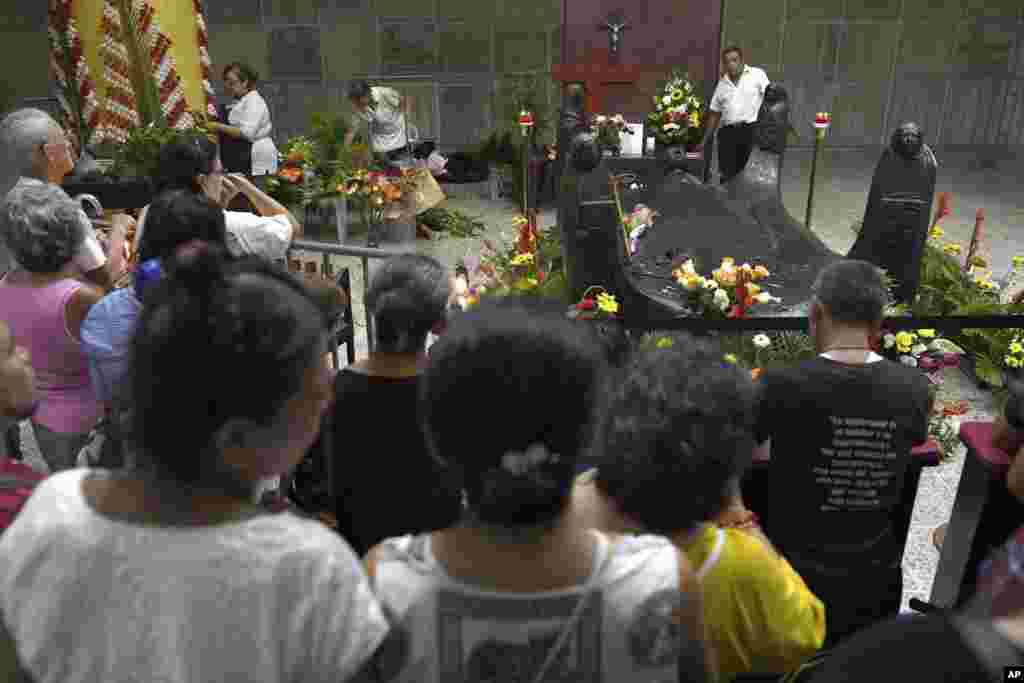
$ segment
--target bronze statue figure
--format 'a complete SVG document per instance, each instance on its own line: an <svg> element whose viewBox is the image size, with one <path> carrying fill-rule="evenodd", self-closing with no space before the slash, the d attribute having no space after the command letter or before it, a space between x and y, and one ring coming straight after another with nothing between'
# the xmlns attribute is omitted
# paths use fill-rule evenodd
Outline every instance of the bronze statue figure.
<svg viewBox="0 0 1024 683"><path fill-rule="evenodd" d="M917 293L924 246L928 235L930 211L933 202L938 163L932 150L924 141L921 126L908 121L900 125L893 133L889 147L885 150L876 168L868 199L864 220L859 234L847 257L866 260L884 269L895 282L893 293L896 302L912 303Z"/></svg>

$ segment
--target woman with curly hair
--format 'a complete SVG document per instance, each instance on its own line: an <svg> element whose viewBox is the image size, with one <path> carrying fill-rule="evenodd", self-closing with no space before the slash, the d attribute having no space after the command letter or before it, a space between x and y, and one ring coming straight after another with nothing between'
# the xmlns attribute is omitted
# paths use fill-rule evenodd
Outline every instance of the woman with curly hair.
<svg viewBox="0 0 1024 683"><path fill-rule="evenodd" d="M700 585L705 619L721 676L782 673L794 670L818 650L825 638L825 608L783 556L774 549L740 496L739 483L754 454L755 387L746 373L723 361L720 349L682 334L672 347L639 353L627 365L611 396L601 437L601 455L597 469L580 477L573 495L574 512L580 525L625 532L655 533L670 538L694 565Z"/></svg>
<svg viewBox="0 0 1024 683"><path fill-rule="evenodd" d="M440 531L388 539L371 550L365 561L383 605L392 612L396 628L378 653L377 674L390 682L518 680L654 681L703 680L706 672L699 601L688 562L667 540L649 536L625 538L572 525L568 512L576 462L589 450L598 419L604 367L598 347L563 311L549 316L509 305L484 305L455 317L434 347L420 384L420 411L429 450L455 473L462 492L464 512L460 523Z"/></svg>

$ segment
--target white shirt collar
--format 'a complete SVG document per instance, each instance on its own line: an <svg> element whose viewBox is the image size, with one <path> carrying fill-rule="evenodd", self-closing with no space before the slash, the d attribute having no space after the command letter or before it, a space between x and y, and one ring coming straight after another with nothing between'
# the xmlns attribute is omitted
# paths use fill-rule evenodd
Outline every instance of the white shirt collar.
<svg viewBox="0 0 1024 683"><path fill-rule="evenodd" d="M736 82L733 82L728 73L726 73L722 76L722 80L734 86L738 86L739 81L742 80L742 77L750 72L751 68L750 64L745 64L743 69L739 77Z"/></svg>

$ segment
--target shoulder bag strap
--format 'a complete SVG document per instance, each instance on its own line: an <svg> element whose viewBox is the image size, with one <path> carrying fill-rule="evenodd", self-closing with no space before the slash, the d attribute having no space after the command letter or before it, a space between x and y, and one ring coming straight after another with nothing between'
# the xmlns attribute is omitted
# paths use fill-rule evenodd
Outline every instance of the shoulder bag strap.
<svg viewBox="0 0 1024 683"><path fill-rule="evenodd" d="M579 621L591 597L601 583L601 579L619 545L617 543L609 548L598 570L591 579L583 594L580 598L573 613L563 628L556 641L549 651L544 662L533 679L533 683L542 683L544 677Z"/></svg>

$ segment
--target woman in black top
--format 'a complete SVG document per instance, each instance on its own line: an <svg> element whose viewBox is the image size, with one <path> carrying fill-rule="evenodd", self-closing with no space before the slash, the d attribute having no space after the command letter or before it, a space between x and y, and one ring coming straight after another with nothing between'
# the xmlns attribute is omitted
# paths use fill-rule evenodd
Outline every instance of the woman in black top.
<svg viewBox="0 0 1024 683"><path fill-rule="evenodd" d="M427 359L426 343L429 332L441 333L451 293L450 275L438 261L422 255L408 254L385 260L374 275L366 300L367 311L374 317L376 349L366 358L340 371L335 382L336 399L331 418L333 452L334 504L339 531L360 555L385 538L440 529L451 525L460 517L461 501L457 486L450 484L444 471L429 455L418 421L417 400L420 378ZM370 438L363 440L356 436L365 430ZM353 451L352 444L366 444Z"/></svg>

